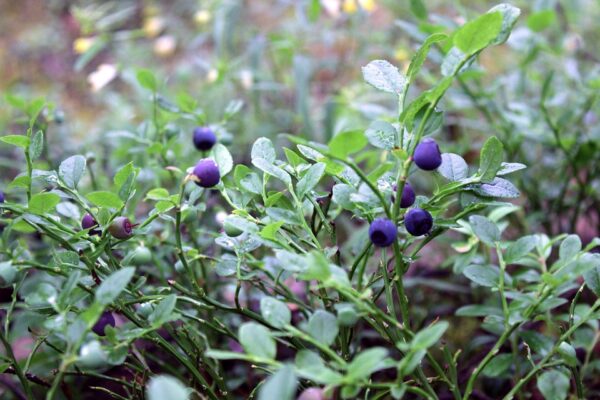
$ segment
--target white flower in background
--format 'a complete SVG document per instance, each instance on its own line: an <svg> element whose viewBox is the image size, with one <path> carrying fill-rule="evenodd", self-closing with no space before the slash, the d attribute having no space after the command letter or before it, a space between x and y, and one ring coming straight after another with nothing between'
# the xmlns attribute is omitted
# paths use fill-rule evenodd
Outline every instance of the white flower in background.
<svg viewBox="0 0 600 400"><path fill-rule="evenodd" d="M321 4L324 9L331 17L336 18L340 15L341 4L341 0L321 0Z"/></svg>
<svg viewBox="0 0 600 400"><path fill-rule="evenodd" d="M215 82L218 78L219 77L219 73L217 69L213 68L211 68L208 72L206 78L209 83Z"/></svg>
<svg viewBox="0 0 600 400"><path fill-rule="evenodd" d="M156 39L154 43L154 50L155 54L162 57L166 57L172 55L175 51L177 44L175 37L171 35L163 35Z"/></svg>
<svg viewBox="0 0 600 400"><path fill-rule="evenodd" d="M91 87L92 92L97 92L113 80L117 75L117 69L115 65L111 64L101 64L95 71L89 74L87 80Z"/></svg>
<svg viewBox="0 0 600 400"><path fill-rule="evenodd" d="M207 23L211 20L211 15L210 11L206 10L198 10L194 15L194 20L198 25L202 25Z"/></svg>
<svg viewBox="0 0 600 400"><path fill-rule="evenodd" d="M251 89L253 85L253 75L252 71L245 69L240 71L239 76L240 81L242 85L243 88L247 90Z"/></svg>

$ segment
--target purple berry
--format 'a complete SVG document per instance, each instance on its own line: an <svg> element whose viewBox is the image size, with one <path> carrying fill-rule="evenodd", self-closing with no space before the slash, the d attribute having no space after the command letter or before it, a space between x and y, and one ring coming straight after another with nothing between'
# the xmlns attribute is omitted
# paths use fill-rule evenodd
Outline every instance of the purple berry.
<svg viewBox="0 0 600 400"><path fill-rule="evenodd" d="M126 239L132 236L133 230L133 226L130 220L126 217L116 217L113 221L109 227L108 230L112 236L118 239Z"/></svg>
<svg viewBox="0 0 600 400"><path fill-rule="evenodd" d="M433 219L430 213L423 209L419 208L415 208L408 211L405 216L404 222L406 229L411 235L416 236L420 236L429 233L432 228L433 224Z"/></svg>
<svg viewBox="0 0 600 400"><path fill-rule="evenodd" d="M193 136L193 141L196 148L200 151L207 151L211 149L215 145L217 138L213 130L209 127L198 127L194 129Z"/></svg>
<svg viewBox="0 0 600 400"><path fill-rule="evenodd" d="M0 203L4 203L5 201L5 196L4 192L0 191Z"/></svg>
<svg viewBox="0 0 600 400"><path fill-rule="evenodd" d="M197 178L196 184L202 187L207 188L212 187L218 184L220 180L220 174L218 166L214 160L209 158L199 160L193 171L193 175Z"/></svg>
<svg viewBox="0 0 600 400"><path fill-rule="evenodd" d="M81 225L83 229L90 229L98 225L97 221L89 214L85 214L83 218L82 217Z"/></svg>
<svg viewBox="0 0 600 400"><path fill-rule="evenodd" d="M420 168L424 170L431 171L437 169L441 165L442 161L441 154L439 148L437 144L434 139L429 138L425 138L417 145L413 157L416 165Z"/></svg>
<svg viewBox="0 0 600 400"><path fill-rule="evenodd" d="M96 323L92 328L93 332L100 336L105 336L105 329L107 325L110 325L111 327L115 327L115 321L114 317L111 312L106 311L102 313L102 314Z"/></svg>
<svg viewBox="0 0 600 400"><path fill-rule="evenodd" d="M304 390L297 399L298 400L326 400L327 398L325 395L324 390L320 388L316 387L311 387Z"/></svg>
<svg viewBox="0 0 600 400"><path fill-rule="evenodd" d="M415 193L411 186L409 182L406 182L403 188L402 195L400 203L400 208L408 208L414 204L416 198ZM392 197L392 201L395 201L395 194L397 190L397 185L394 184L393 187L394 194Z"/></svg>
<svg viewBox="0 0 600 400"><path fill-rule="evenodd" d="M369 231L369 236L371 241L375 246L382 247L387 247L391 245L396 238L397 234L397 230L395 224L391 220L384 218L378 218L373 221L370 226Z"/></svg>

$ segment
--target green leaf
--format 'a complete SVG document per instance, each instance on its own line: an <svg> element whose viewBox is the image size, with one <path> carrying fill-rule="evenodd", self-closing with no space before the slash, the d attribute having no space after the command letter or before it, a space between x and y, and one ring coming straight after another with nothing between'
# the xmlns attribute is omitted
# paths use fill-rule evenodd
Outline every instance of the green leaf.
<svg viewBox="0 0 600 400"><path fill-rule="evenodd" d="M252 160L252 164L263 171L263 172L276 178L282 181L288 188L291 184L291 177L287 172L280 168L274 165L265 159L261 158L255 158Z"/></svg>
<svg viewBox="0 0 600 400"><path fill-rule="evenodd" d="M270 359L274 359L276 355L276 344L271 335L271 332L265 327L255 322L248 322L241 325L238 332L239 340L241 344L247 353L263 358Z"/></svg>
<svg viewBox="0 0 600 400"><path fill-rule="evenodd" d="M158 86L157 81L154 75L149 69L145 69L138 70L136 75L137 79L141 86L154 92L156 92Z"/></svg>
<svg viewBox="0 0 600 400"><path fill-rule="evenodd" d="M148 321L155 327L159 327L165 323L176 319L178 315L174 314L177 297L175 294L171 294L160 301L148 317Z"/></svg>
<svg viewBox="0 0 600 400"><path fill-rule="evenodd" d="M375 147L383 149L390 150L394 149L397 145L397 132L395 127L391 124L387 122L383 121L373 121L369 126L365 133L365 135L369 143Z"/></svg>
<svg viewBox="0 0 600 400"><path fill-rule="evenodd" d="M132 162L129 162L118 170L113 179L114 184L117 188L121 188L128 180L130 174L134 173L135 168L134 167Z"/></svg>
<svg viewBox="0 0 600 400"><path fill-rule="evenodd" d="M31 213L40 215L44 215L48 213L53 210L60 201L60 196L54 193L39 193L32 196L29 202L28 208Z"/></svg>
<svg viewBox="0 0 600 400"><path fill-rule="evenodd" d="M272 163L276 160L276 155L274 147L270 139L262 137L255 141L252 147L251 154L251 159L253 160L257 158L260 158Z"/></svg>
<svg viewBox="0 0 600 400"><path fill-rule="evenodd" d="M561 243L559 250L559 256L560 260L565 261L569 261L573 259L580 252L582 248L582 244L580 239L578 235L571 234L566 237Z"/></svg>
<svg viewBox="0 0 600 400"><path fill-rule="evenodd" d="M407 82L406 78L400 73L398 69L387 61L383 60L375 60L372 61L362 68L363 77L366 82L376 88L384 92L400 94L403 93L406 88Z"/></svg>
<svg viewBox="0 0 600 400"><path fill-rule="evenodd" d="M316 280L320 282L326 281L331 275L331 271L329 263L327 259L322 253L314 251L309 254L306 264L307 268L299 275L299 278L303 280Z"/></svg>
<svg viewBox="0 0 600 400"><path fill-rule="evenodd" d="M233 160L231 155L228 149L222 143L217 143L212 150L213 156L218 166L221 177L226 176L233 168Z"/></svg>
<svg viewBox="0 0 600 400"><path fill-rule="evenodd" d="M468 166L465 160L460 156L456 154L452 153L443 153L442 156L442 163L437 170L442 176L451 181L459 181L468 177Z"/></svg>
<svg viewBox="0 0 600 400"><path fill-rule="evenodd" d="M187 387L177 379L168 375L158 375L152 377L146 387L146 395L149 400L163 400L167 399L172 400L188 400L192 392L192 389Z"/></svg>
<svg viewBox="0 0 600 400"><path fill-rule="evenodd" d="M600 297L600 266L595 266L583 274L586 285L596 294L596 296Z"/></svg>
<svg viewBox="0 0 600 400"><path fill-rule="evenodd" d="M499 33L496 37L491 43L493 45L498 45L504 43L508 38L521 12L520 9L509 4L503 3L492 7L488 12L491 13L496 12L500 12L502 16L502 25Z"/></svg>
<svg viewBox="0 0 600 400"><path fill-rule="evenodd" d="M478 185L474 185L468 189L474 191L478 195L485 197L514 198L520 197L520 193L516 187L509 181L505 179L501 178L494 178L492 182Z"/></svg>
<svg viewBox="0 0 600 400"><path fill-rule="evenodd" d="M512 163L502 162L501 167L498 171L496 175L499 176L507 175L520 170L527 168L526 165L519 163Z"/></svg>
<svg viewBox="0 0 600 400"><path fill-rule="evenodd" d="M543 372L537 379L537 386L540 391L546 400L563 400L567 398L567 396L570 384L570 380L568 376L558 370L554 369Z"/></svg>
<svg viewBox="0 0 600 400"><path fill-rule="evenodd" d="M500 241L500 232L496 224L491 221L487 218L482 216L474 215L469 218L469 222L474 233L482 242L489 246L495 246L496 242Z"/></svg>
<svg viewBox="0 0 600 400"><path fill-rule="evenodd" d="M321 384L330 384L334 385L338 383L342 380L342 376L340 374L325 366L323 359L316 353L310 350L302 349L296 354L295 363L296 370L299 376Z"/></svg>
<svg viewBox="0 0 600 400"><path fill-rule="evenodd" d="M7 135L5 136L0 137L0 141L19 147L24 148L28 147L30 143L30 138L24 135Z"/></svg>
<svg viewBox="0 0 600 400"><path fill-rule="evenodd" d="M555 23L556 17L556 13L551 9L539 11L528 16L527 21L527 25L531 30L535 32L539 32L545 29Z"/></svg>
<svg viewBox="0 0 600 400"><path fill-rule="evenodd" d="M482 372L485 376L492 377L499 377L509 369L513 363L513 358L512 354L499 354L492 358L489 363Z"/></svg>
<svg viewBox="0 0 600 400"><path fill-rule="evenodd" d="M86 158L80 155L76 155L70 157L66 159L60 164L58 172L59 176L67 186L74 189L77 185L83 175L86 165Z"/></svg>
<svg viewBox="0 0 600 400"><path fill-rule="evenodd" d="M417 18L421 20L425 20L427 17L428 13L426 8L422 0L410 0L410 9L411 11Z"/></svg>
<svg viewBox="0 0 600 400"><path fill-rule="evenodd" d="M258 393L258 400L293 400L295 397L297 382L293 367L289 365L284 365L261 386Z"/></svg>
<svg viewBox="0 0 600 400"><path fill-rule="evenodd" d="M320 342L328 346L331 345L337 336L338 332L337 318L332 314L324 310L317 310L309 319L306 329L311 336Z"/></svg>
<svg viewBox="0 0 600 400"><path fill-rule="evenodd" d="M506 251L505 258L506 263L509 264L517 261L525 256L532 251L535 247L537 243L537 237L532 235L522 237L515 242L510 245Z"/></svg>
<svg viewBox="0 0 600 400"><path fill-rule="evenodd" d="M342 132L333 137L328 144L331 154L340 158L344 158L362 149L367 145L368 141L363 131L353 130L355 131L348 131Z"/></svg>
<svg viewBox="0 0 600 400"><path fill-rule="evenodd" d="M288 307L285 303L272 297L265 297L261 299L260 308L261 314L266 321L270 324L276 328L281 328L285 326L290 324L291 320L291 312Z"/></svg>
<svg viewBox="0 0 600 400"><path fill-rule="evenodd" d="M479 174L482 182L487 183L492 181L496 177L496 173L501 169L503 157L503 145L501 141L494 136L491 136L485 143L480 154L480 163Z"/></svg>
<svg viewBox="0 0 600 400"><path fill-rule="evenodd" d="M166 201L170 200L170 195L167 189L161 188L155 188L153 189L152 189L146 194L145 199L153 200L158 201Z"/></svg>
<svg viewBox="0 0 600 400"><path fill-rule="evenodd" d="M476 283L481 286L490 287L497 287L499 279L499 274L498 270L488 265L484 266L480 265L470 265L463 270L463 274L470 280Z"/></svg>
<svg viewBox="0 0 600 400"><path fill-rule="evenodd" d="M421 69L427 57L430 48L434 43L439 42L448 38L448 35L441 33L434 33L425 40L425 41L417 51L413 57L407 71L407 75L408 81L412 83L415 79L418 73ZM416 0L416 2L421 3L420 0ZM411 3L412 6L412 0Z"/></svg>
<svg viewBox="0 0 600 400"><path fill-rule="evenodd" d="M31 142L29 150L31 158L35 160L36 159L42 154L43 147L44 143L44 135L42 131L38 130L33 136L31 140Z"/></svg>
<svg viewBox="0 0 600 400"><path fill-rule="evenodd" d="M316 163L311 166L297 184L296 187L298 198L302 199L308 193L316 186L323 176L325 172L326 166L324 163Z"/></svg>
<svg viewBox="0 0 600 400"><path fill-rule="evenodd" d="M369 349L364 350L356 355L348 366L347 370L346 377L350 382L355 382L369 377L373 373L379 370L390 367L386 360L388 352L385 348L379 347L374 347Z"/></svg>
<svg viewBox="0 0 600 400"><path fill-rule="evenodd" d="M484 14L473 20L466 23L455 32L454 37L454 45L463 52L468 55L474 54L486 47L500 34L502 28L503 18L501 13L496 11Z"/></svg>
<svg viewBox="0 0 600 400"><path fill-rule="evenodd" d="M448 322L444 321L437 322L438 323L431 325L420 331L415 335L411 341L412 344L411 347L414 350L425 350L434 345L439 341L449 326Z"/></svg>
<svg viewBox="0 0 600 400"><path fill-rule="evenodd" d="M103 280L103 281L95 292L95 298L96 302L105 306L111 303L120 295L132 278L135 272L135 268L131 267L125 267L113 273Z"/></svg>
<svg viewBox="0 0 600 400"><path fill-rule="evenodd" d="M277 221L269 224L264 227L260 232L260 236L266 239L272 240L276 240L276 234L279 229L286 223L283 221Z"/></svg>
<svg viewBox="0 0 600 400"><path fill-rule="evenodd" d="M123 201L119 197L119 196L111 192L105 191L97 191L88 194L87 198L90 202L99 207L119 208L123 206Z"/></svg>

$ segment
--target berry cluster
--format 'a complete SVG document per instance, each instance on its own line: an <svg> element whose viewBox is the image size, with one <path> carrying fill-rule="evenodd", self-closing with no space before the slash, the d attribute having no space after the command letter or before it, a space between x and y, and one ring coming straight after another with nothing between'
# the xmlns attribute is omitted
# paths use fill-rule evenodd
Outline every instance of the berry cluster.
<svg viewBox="0 0 600 400"><path fill-rule="evenodd" d="M432 171L438 168L442 162L441 154L437 143L432 138L425 138L416 146L413 158L416 165L421 169L428 171ZM397 228L393 221L386 218L378 218L372 221L369 230L369 236L371 241L375 246L382 247L387 247L393 244L397 236ZM408 233L414 236L421 236L429 233L433 226L433 217L428 211L418 207L416 207L407 211L404 217L404 224ZM409 208L415 203L416 197L415 193L409 182L406 182L403 188L400 203L400 208ZM393 188L394 194L398 188L394 184ZM392 201L395 202L395 197L392 195Z"/></svg>

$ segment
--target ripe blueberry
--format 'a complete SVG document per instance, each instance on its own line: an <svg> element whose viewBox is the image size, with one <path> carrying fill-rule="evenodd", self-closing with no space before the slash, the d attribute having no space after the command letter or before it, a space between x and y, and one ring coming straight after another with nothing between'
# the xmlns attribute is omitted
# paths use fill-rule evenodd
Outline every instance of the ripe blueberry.
<svg viewBox="0 0 600 400"><path fill-rule="evenodd" d="M441 165L442 161L441 154L439 148L437 144L434 139L429 138L425 138L417 145L413 157L416 165L420 168L424 170L431 171L437 169Z"/></svg>
<svg viewBox="0 0 600 400"><path fill-rule="evenodd" d="M391 220L384 218L378 218L373 221L370 226L369 231L369 236L371 241L375 246L382 247L387 247L391 245L396 238L397 234L397 230L395 224Z"/></svg>
<svg viewBox="0 0 600 400"><path fill-rule="evenodd" d="M82 217L81 225L83 229L89 229L99 225L98 224L97 221L89 214L85 214L83 218Z"/></svg>
<svg viewBox="0 0 600 400"><path fill-rule="evenodd" d="M4 192L0 191L0 203L4 203L5 201L5 196Z"/></svg>
<svg viewBox="0 0 600 400"><path fill-rule="evenodd" d="M195 180L196 184L202 187L207 188L212 187L218 184L220 180L220 174L218 166L215 161L209 158L199 160L193 171L193 175L198 179Z"/></svg>
<svg viewBox="0 0 600 400"><path fill-rule="evenodd" d="M105 329L108 324L112 327L116 326L115 325L115 321L114 317L111 312L106 311L102 313L102 314L96 323L92 328L93 332L100 336L105 336Z"/></svg>
<svg viewBox="0 0 600 400"><path fill-rule="evenodd" d="M108 230L112 236L118 239L126 239L132 236L133 230L133 226L130 220L126 217L116 217L113 221L109 227Z"/></svg>
<svg viewBox="0 0 600 400"><path fill-rule="evenodd" d="M404 222L406 229L411 235L416 236L420 236L429 233L432 228L433 224L433 219L430 213L423 209L419 208L415 208L408 211L405 216Z"/></svg>
<svg viewBox="0 0 600 400"><path fill-rule="evenodd" d="M201 151L207 151L211 149L215 145L217 138L213 130L209 127L196 127L193 132L193 141L196 148Z"/></svg>
<svg viewBox="0 0 600 400"><path fill-rule="evenodd" d="M400 208L408 208L414 204L416 198L415 193L411 186L409 182L406 182L403 188L400 204ZM394 194L391 200L395 202L395 194L397 190L397 185L393 184L393 190Z"/></svg>

